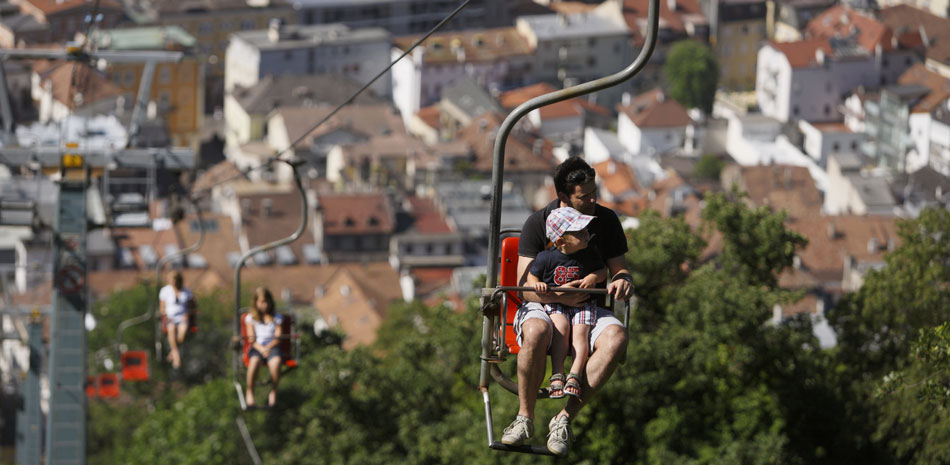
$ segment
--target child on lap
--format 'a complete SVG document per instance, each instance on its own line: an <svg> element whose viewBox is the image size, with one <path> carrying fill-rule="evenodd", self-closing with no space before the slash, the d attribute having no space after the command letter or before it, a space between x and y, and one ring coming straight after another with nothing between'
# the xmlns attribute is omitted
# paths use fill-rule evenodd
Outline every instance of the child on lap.
<svg viewBox="0 0 950 465"><path fill-rule="evenodd" d="M588 247L591 237L586 228L594 216L584 215L569 206L553 210L546 220L546 235L554 246L538 254L527 276L527 285L533 287L540 294L549 292L549 287L565 285L576 281L579 288L594 288L598 282L606 280L607 276L606 266L595 249ZM550 380L550 398L561 398L565 395L581 397L581 379L589 353L589 334L596 321L595 303L589 300L576 308L560 304L544 304L545 308L555 327L555 334L551 345L552 373ZM564 366L570 340L576 353L565 385Z"/></svg>

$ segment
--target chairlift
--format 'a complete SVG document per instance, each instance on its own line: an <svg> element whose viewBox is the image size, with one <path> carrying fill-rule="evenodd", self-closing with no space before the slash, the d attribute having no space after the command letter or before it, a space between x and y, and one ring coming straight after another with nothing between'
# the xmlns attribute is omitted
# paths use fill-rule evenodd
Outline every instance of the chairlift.
<svg viewBox="0 0 950 465"><path fill-rule="evenodd" d="M195 243L185 248L166 255L160 259L156 259L154 263L156 288L147 311L143 314L121 322L117 330L117 341L116 346L119 353L122 369L122 379L128 381L147 381L149 377L149 368L147 360L147 352L142 350L130 351L123 342L123 334L128 328L148 321L153 319L161 286L163 269L166 264L175 260L180 260L182 256L196 251L203 245L205 232L201 206L193 197L189 196L199 219L199 236ZM166 320L163 314L161 318L157 319L157 326L154 332L154 347L156 360L160 360L163 349L162 335L166 330ZM188 320L190 332L196 333L198 329L197 322L197 308L189 308Z"/></svg>
<svg viewBox="0 0 950 465"><path fill-rule="evenodd" d="M100 374L97 379L98 387L98 397L105 399L111 399L119 397L120 393L120 387L118 374L109 372Z"/></svg>
<svg viewBox="0 0 950 465"><path fill-rule="evenodd" d="M308 221L308 202L299 171L299 166L303 163L278 160L289 164L292 169L294 182L301 199L301 221L299 226L290 236L252 248L240 256L233 265L235 269L234 290L234 303L235 307L232 346L234 353L232 363L233 383L241 409L246 411L250 408L246 401L240 375L248 363L247 355L250 349L247 338L247 330L244 323L244 318L247 313L241 306L241 272L247 261L253 257L257 262L257 257L273 249L292 243L300 237L306 229ZM287 357L284 362L284 367L293 369L297 364L299 353L299 339L293 323L295 319L293 313L282 313L285 317L281 328L288 337L282 337L280 344L281 350Z"/></svg>
<svg viewBox="0 0 950 465"><path fill-rule="evenodd" d="M281 331L280 341L277 347L283 358L282 363L286 370L296 368L298 364L299 354L300 336L296 329L296 314L291 310L275 311L275 313L282 316ZM246 318L249 314L248 310L242 308L243 312L240 316L241 328L242 360L244 367L247 368L249 361L249 353L252 345L247 335L247 325L245 324Z"/></svg>
<svg viewBox="0 0 950 465"><path fill-rule="evenodd" d="M499 363L505 360L506 354L518 352L519 348L515 339L512 324L520 302L516 292L533 291L533 287L517 287L518 237L501 238L503 234L514 231L501 231L501 210L505 148L507 137L520 119L535 109L617 85L633 77L643 68L653 52L657 41L659 0L649 0L648 23L644 44L635 60L627 67L615 74L536 97L520 105L511 112L497 131L494 149L489 230L488 266L485 285L481 297L481 310L483 321L479 386L484 402L488 446L496 450L543 455L553 455L546 447L533 445L512 446L503 444L495 439L488 385L493 379L507 390L517 395L517 384L500 370ZM606 289L554 288L562 291L606 294ZM540 390L539 398L547 397L547 390ZM628 300L624 325L629 317L629 304Z"/></svg>

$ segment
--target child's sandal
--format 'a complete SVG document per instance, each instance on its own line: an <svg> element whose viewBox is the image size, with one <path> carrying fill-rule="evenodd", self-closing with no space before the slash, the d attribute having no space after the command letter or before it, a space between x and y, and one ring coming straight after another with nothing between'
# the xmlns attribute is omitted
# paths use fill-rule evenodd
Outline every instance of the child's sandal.
<svg viewBox="0 0 950 465"><path fill-rule="evenodd" d="M548 389L549 395L548 397L552 399L559 399L565 397L565 385L564 381L565 379L563 374L553 374L549 379L550 384Z"/></svg>
<svg viewBox="0 0 950 465"><path fill-rule="evenodd" d="M567 381L564 387L563 391L566 395L578 398L582 397L581 396L582 390L582 386L580 383L580 376L571 372L567 377Z"/></svg>

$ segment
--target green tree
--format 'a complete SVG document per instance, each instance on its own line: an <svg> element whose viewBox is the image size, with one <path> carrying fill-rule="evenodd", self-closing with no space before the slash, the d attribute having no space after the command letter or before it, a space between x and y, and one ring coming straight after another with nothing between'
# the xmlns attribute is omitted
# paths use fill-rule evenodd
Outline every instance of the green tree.
<svg viewBox="0 0 950 465"><path fill-rule="evenodd" d="M717 87L719 72L719 65L712 51L706 45L694 40L683 40L673 44L667 56L664 71L669 87L670 96L688 108L698 108L707 114L711 113Z"/></svg>
<svg viewBox="0 0 950 465"><path fill-rule="evenodd" d="M694 172L695 176L701 179L708 180L718 181L720 176L721 171L725 164L725 163L716 156L712 154L704 154L700 159L695 166Z"/></svg>

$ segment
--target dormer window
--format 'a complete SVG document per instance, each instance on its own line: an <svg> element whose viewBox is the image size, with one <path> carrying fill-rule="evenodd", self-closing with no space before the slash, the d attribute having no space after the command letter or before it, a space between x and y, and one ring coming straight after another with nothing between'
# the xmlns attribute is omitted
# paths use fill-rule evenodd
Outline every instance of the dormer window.
<svg viewBox="0 0 950 465"><path fill-rule="evenodd" d="M344 226L349 227L355 226L355 221L350 217L346 217L344 220Z"/></svg>
<svg viewBox="0 0 950 465"><path fill-rule="evenodd" d="M368 223L371 226L375 226L379 225L379 221L375 216L369 218Z"/></svg>

